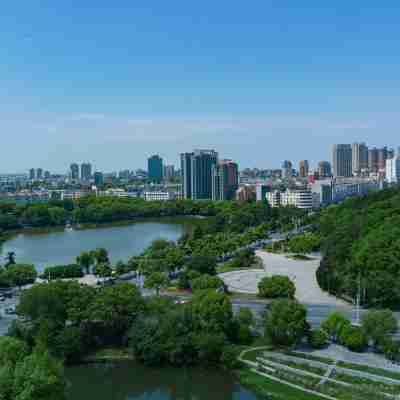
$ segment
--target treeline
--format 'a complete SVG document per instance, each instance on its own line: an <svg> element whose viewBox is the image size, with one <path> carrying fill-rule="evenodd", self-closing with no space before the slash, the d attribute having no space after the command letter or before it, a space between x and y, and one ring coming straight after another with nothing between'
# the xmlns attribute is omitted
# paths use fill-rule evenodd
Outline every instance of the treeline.
<svg viewBox="0 0 400 400"><path fill-rule="evenodd" d="M350 199L340 205L333 205L322 211L318 221L318 226L321 236L322 261L317 272L318 281L321 287L333 294L351 299L355 299L359 290L362 304L370 307L399 309L400 305L400 190L390 189L361 198Z"/></svg>
<svg viewBox="0 0 400 400"><path fill-rule="evenodd" d="M142 297L139 290L131 284L119 284L99 289L80 285L76 282L55 281L48 284L38 284L23 293L17 311L24 321L15 322L9 333L13 337L23 341L30 349L39 346L47 349L52 356L70 363L78 362L85 355L100 348L111 346L125 346L136 359L148 365L162 364L189 365L200 363L210 363L214 364L235 362L237 354L232 351L231 344L249 344L253 338L252 332L255 322L250 311L245 309L235 316L228 296L215 290L199 288L188 304L177 304L171 299L159 297Z"/></svg>
<svg viewBox="0 0 400 400"><path fill-rule="evenodd" d="M142 199L137 199L88 196L77 200L51 201L44 204L17 205L13 204L0 204L0 231L19 229L25 226L38 227L47 227L64 225L68 221L75 223L108 223L139 218L171 216L187 216L191 215L213 217L216 225L229 223L234 231L243 231L246 227L258 225L269 216L276 216L280 210L271 210L266 203L257 202L242 203L225 201L219 202L182 200L146 202ZM282 223L290 223L291 219L289 214L287 219Z"/></svg>

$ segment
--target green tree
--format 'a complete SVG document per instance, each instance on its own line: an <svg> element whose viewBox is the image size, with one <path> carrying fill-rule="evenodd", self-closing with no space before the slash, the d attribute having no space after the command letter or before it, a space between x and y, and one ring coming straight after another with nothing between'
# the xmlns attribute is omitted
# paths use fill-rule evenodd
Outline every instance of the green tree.
<svg viewBox="0 0 400 400"><path fill-rule="evenodd" d="M5 267L7 267L11 265L16 264L15 258L16 256L15 252L11 251L9 252L8 252L5 259L6 263L5 262Z"/></svg>
<svg viewBox="0 0 400 400"><path fill-rule="evenodd" d="M57 361L51 357L47 351L43 349L37 349L32 354L17 364L15 368L13 389L14 395L13 399L18 400L38 399L45 400L61 400L65 399L65 394L66 382L63 369L61 362Z"/></svg>
<svg viewBox="0 0 400 400"><path fill-rule="evenodd" d="M153 289L156 291L156 295L159 296L160 290L164 288L167 288L169 284L170 283L168 278L164 273L160 272L154 272L147 276L144 283L144 287L149 289Z"/></svg>
<svg viewBox="0 0 400 400"><path fill-rule="evenodd" d="M21 340L11 337L6 336L2 336L0 339L0 365L4 365L10 363L14 366L28 355L28 348L25 342Z"/></svg>
<svg viewBox="0 0 400 400"><path fill-rule="evenodd" d="M369 311L362 316L362 325L363 331L366 336L373 341L374 345L384 344L383 343L389 336L397 332L398 327L396 318L393 313L389 310L373 310Z"/></svg>
<svg viewBox="0 0 400 400"><path fill-rule="evenodd" d="M98 248L92 252L92 255L97 265L98 264L108 264L110 263L107 250L104 248Z"/></svg>
<svg viewBox="0 0 400 400"><path fill-rule="evenodd" d="M203 275L191 281L191 285L193 292L196 292L200 290L209 290L207 289L223 290L224 288L224 282L219 277L207 275Z"/></svg>
<svg viewBox="0 0 400 400"><path fill-rule="evenodd" d="M342 331L340 335L340 340L342 344L346 346L350 350L356 352L362 352L367 346L368 342L367 338L363 332L361 328L355 326L347 325Z"/></svg>
<svg viewBox="0 0 400 400"><path fill-rule="evenodd" d="M334 312L329 315L327 319L322 322L321 327L324 331L328 334L329 338L335 342L338 341L342 331L348 326L350 325L350 322L345 316L338 312Z"/></svg>
<svg viewBox="0 0 400 400"><path fill-rule="evenodd" d="M327 345L328 341L328 336L326 332L320 329L315 329L310 332L308 337L308 341L311 346L312 347L316 349L320 349Z"/></svg>
<svg viewBox="0 0 400 400"><path fill-rule="evenodd" d="M195 271L201 274L205 274L214 275L216 274L216 258L206 252L194 254L190 260L187 265L187 269L191 271Z"/></svg>
<svg viewBox="0 0 400 400"><path fill-rule="evenodd" d="M286 276L275 275L271 277L266 277L261 280L258 285L258 296L265 298L286 298L293 299L295 295L296 289L294 283Z"/></svg>
<svg viewBox="0 0 400 400"><path fill-rule="evenodd" d="M35 268L33 265L21 264L13 264L8 266L5 272L5 278L12 286L16 286L20 287L25 285L34 283L37 277L37 273Z"/></svg>
<svg viewBox="0 0 400 400"><path fill-rule="evenodd" d="M89 274L90 272L91 267L94 262L94 256L93 252L82 252L76 259L77 264L81 266L86 272L86 274Z"/></svg>
<svg viewBox="0 0 400 400"><path fill-rule="evenodd" d="M191 306L197 328L203 332L220 332L227 333L232 322L233 315L231 302L226 294L216 292L212 290L208 291L202 291L195 293L192 299Z"/></svg>
<svg viewBox="0 0 400 400"><path fill-rule="evenodd" d="M263 320L264 326L264 335L269 338L274 345L291 346L300 342L307 333L308 327L306 320L307 311L301 304L296 301L287 299L283 299L279 300L274 300L271 304L270 308L266 310Z"/></svg>
<svg viewBox="0 0 400 400"><path fill-rule="evenodd" d="M100 322L116 334L123 332L128 328L130 324L144 309L144 302L139 290L136 286L128 283L123 283L121 284L105 287L98 292L88 308L88 312L90 320Z"/></svg>

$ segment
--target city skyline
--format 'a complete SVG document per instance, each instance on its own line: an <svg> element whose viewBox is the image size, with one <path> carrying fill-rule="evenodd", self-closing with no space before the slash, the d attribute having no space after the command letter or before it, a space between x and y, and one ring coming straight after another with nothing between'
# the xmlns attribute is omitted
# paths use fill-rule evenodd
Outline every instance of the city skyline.
<svg viewBox="0 0 400 400"><path fill-rule="evenodd" d="M394 2L383 7L371 2L336 2L334 6L322 4L314 0L300 7L263 1L251 6L222 1L217 4L206 1L199 4L176 3L139 5L123 0L116 7L106 2L89 0L77 8L69 3L31 2L22 9L16 4L7 2L0 18L2 29L0 52L3 61L0 67L2 88L0 92L3 152L0 161L0 173L27 171L32 165L42 165L53 171L64 172L71 160L91 160L97 169L105 170L144 167L149 154L162 151L163 158L178 166L180 153L189 148L213 148L236 160L240 165L270 168L289 158L296 166L301 159L328 159L330 144L363 141L380 146L384 144L397 146L400 87L398 77L400 57L393 49L400 38L400 7Z"/></svg>

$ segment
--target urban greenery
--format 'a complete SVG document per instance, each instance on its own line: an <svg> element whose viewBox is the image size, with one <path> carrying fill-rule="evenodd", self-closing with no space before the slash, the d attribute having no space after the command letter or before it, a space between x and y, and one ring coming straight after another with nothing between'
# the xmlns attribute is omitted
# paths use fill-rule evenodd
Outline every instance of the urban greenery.
<svg viewBox="0 0 400 400"><path fill-rule="evenodd" d="M321 246L323 258L317 273L317 277L321 287L333 294L351 299L355 299L359 291L362 304L370 307L398 309L400 305L400 191L396 189L388 189L364 197L348 199L340 205L333 205L322 210L317 222L317 226L321 236Z"/></svg>
<svg viewBox="0 0 400 400"><path fill-rule="evenodd" d="M268 298L286 298L293 299L295 295L296 289L294 284L287 276L276 275L269 277L264 277L258 284L258 293L259 297Z"/></svg>

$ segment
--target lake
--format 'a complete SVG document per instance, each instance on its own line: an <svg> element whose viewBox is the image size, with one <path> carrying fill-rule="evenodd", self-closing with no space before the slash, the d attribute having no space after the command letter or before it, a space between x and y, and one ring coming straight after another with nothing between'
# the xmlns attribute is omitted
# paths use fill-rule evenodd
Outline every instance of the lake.
<svg viewBox="0 0 400 400"><path fill-rule="evenodd" d="M89 399L104 400L241 400L258 400L257 396L237 383L233 376L221 370L190 368L148 368L130 361L123 362L77 366L65 369L68 381L67 400L85 400Z"/></svg>
<svg viewBox="0 0 400 400"><path fill-rule="evenodd" d="M63 265L75 262L75 258L83 251L89 251L101 247L107 248L112 264L120 260L127 261L131 256L140 254L153 240L161 238L174 241L180 238L183 233L190 230L194 222L191 218L184 219L178 218L153 221L140 221L133 223L115 226L103 226L87 229L62 229L27 231L18 234L3 244L0 248L0 256L4 257L10 251L15 252L17 263L25 263L34 264L39 272L46 266Z"/></svg>

